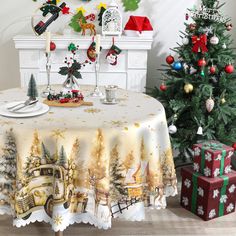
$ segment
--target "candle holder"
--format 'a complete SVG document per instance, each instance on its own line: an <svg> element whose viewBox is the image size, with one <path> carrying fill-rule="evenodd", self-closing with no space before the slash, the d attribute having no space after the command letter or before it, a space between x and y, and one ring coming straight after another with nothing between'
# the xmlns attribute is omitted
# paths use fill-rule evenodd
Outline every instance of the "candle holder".
<svg viewBox="0 0 236 236"><path fill-rule="evenodd" d="M47 52L45 53L46 57L46 65L47 81L47 86L45 90L44 89L41 95L44 99L45 98L50 94L54 94L55 90L54 91L51 87L51 62L50 60L51 54L50 52Z"/></svg>
<svg viewBox="0 0 236 236"><path fill-rule="evenodd" d="M104 94L100 91L98 83L99 79L100 63L100 54L101 53L97 54L97 57L95 65L95 69L96 83L94 91L89 95L92 97L97 97L99 98L104 97Z"/></svg>

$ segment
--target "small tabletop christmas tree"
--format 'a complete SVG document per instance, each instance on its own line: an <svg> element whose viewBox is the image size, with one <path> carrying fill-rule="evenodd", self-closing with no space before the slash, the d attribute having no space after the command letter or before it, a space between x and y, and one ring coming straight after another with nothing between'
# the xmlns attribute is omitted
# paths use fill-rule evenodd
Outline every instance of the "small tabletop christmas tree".
<svg viewBox="0 0 236 236"><path fill-rule="evenodd" d="M191 149L192 145L200 140L217 140L230 145L236 140L236 81L233 72L234 68L232 64L236 57L231 47L232 41L227 33L233 28L229 18L223 17L219 9L225 4L221 4L216 0L202 0L202 4L200 10L194 9L188 11L191 11L185 15L187 21L191 15L193 22L185 23L186 27L185 32L181 32L182 43L172 50L180 56L176 60L171 55L166 58L167 64L163 70L163 83L160 88L155 88L153 94L156 97L162 102L165 107L170 124L169 130L172 135L172 141L174 148L178 149L180 153L180 157L186 161L186 157L192 157Z"/></svg>
<svg viewBox="0 0 236 236"><path fill-rule="evenodd" d="M32 74L30 79L28 87L28 91L27 96L28 96L30 100L37 100L35 99L39 96L38 95L37 85L34 77L33 74Z"/></svg>

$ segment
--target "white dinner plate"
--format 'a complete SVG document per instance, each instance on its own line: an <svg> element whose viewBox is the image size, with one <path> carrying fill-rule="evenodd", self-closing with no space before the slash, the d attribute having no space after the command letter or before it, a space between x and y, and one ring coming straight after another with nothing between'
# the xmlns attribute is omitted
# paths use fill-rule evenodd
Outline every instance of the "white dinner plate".
<svg viewBox="0 0 236 236"><path fill-rule="evenodd" d="M15 103L15 105L19 102L15 102L13 103L9 103L4 105L0 107L0 115L5 117L18 118L24 118L38 116L47 113L49 110L49 106L45 104L38 102L37 106L33 107L30 113L28 109L28 112L12 112L7 109L7 107L14 106Z"/></svg>
<svg viewBox="0 0 236 236"><path fill-rule="evenodd" d="M41 109L42 107L42 103L38 102L32 105L27 106L17 111L13 111L14 109L10 110L11 113L30 113L35 112ZM4 106L6 106L6 108L12 107L18 104L19 104L19 106L15 108L16 109L21 107L22 106L24 105L22 103L25 101L17 101L19 102L14 102L8 103Z"/></svg>

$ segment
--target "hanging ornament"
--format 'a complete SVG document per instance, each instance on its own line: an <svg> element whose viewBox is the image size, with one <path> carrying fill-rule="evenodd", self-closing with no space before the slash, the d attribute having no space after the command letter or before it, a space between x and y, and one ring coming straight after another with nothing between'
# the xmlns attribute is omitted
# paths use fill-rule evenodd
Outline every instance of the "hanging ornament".
<svg viewBox="0 0 236 236"><path fill-rule="evenodd" d="M191 66L190 69L190 75L195 74L197 72L197 68L196 70L195 68Z"/></svg>
<svg viewBox="0 0 236 236"><path fill-rule="evenodd" d="M95 62L96 60L96 55L97 57L96 50L96 43L93 41L89 47L87 51L87 55L89 59L91 62ZM94 38L93 39L94 41Z"/></svg>
<svg viewBox="0 0 236 236"><path fill-rule="evenodd" d="M225 24L227 31L231 31L233 27L232 23L226 23L226 26Z"/></svg>
<svg viewBox="0 0 236 236"><path fill-rule="evenodd" d="M208 37L209 34L213 34L213 27L211 26L204 28L203 31Z"/></svg>
<svg viewBox="0 0 236 236"><path fill-rule="evenodd" d="M222 46L223 49L226 49L227 47L228 46L224 43Z"/></svg>
<svg viewBox="0 0 236 236"><path fill-rule="evenodd" d="M191 31L195 31L196 29L196 24L191 23L189 26L189 30Z"/></svg>
<svg viewBox="0 0 236 236"><path fill-rule="evenodd" d="M207 99L206 104L206 108L209 113L214 109L215 104L214 100L210 97L211 98Z"/></svg>
<svg viewBox="0 0 236 236"><path fill-rule="evenodd" d="M234 72L234 68L233 65L229 64L230 65L226 65L225 68L225 72L229 74L232 74Z"/></svg>
<svg viewBox="0 0 236 236"><path fill-rule="evenodd" d="M215 34L212 38L211 36L210 42L212 45L216 45L219 44L219 39Z"/></svg>
<svg viewBox="0 0 236 236"><path fill-rule="evenodd" d="M209 70L210 74L212 74L212 75L216 73L216 67L215 66L211 66Z"/></svg>
<svg viewBox="0 0 236 236"><path fill-rule="evenodd" d="M198 60L198 66L201 67L205 67L207 63L205 59L206 58L201 58L203 59Z"/></svg>
<svg viewBox="0 0 236 236"><path fill-rule="evenodd" d="M166 61L168 65L169 63L171 65L174 61L174 57L170 55L166 57Z"/></svg>
<svg viewBox="0 0 236 236"><path fill-rule="evenodd" d="M163 82L160 87L161 92L162 91L166 91L167 89L167 87Z"/></svg>
<svg viewBox="0 0 236 236"><path fill-rule="evenodd" d="M189 94L190 93L194 90L192 89L194 89L192 84L189 83L185 85L184 88L185 93Z"/></svg>
<svg viewBox="0 0 236 236"><path fill-rule="evenodd" d="M202 69L200 73L200 74L203 78L205 75L205 73L203 69Z"/></svg>
<svg viewBox="0 0 236 236"><path fill-rule="evenodd" d="M177 131L177 127L173 124L171 124L168 128L169 133L171 134L175 134Z"/></svg>
<svg viewBox="0 0 236 236"><path fill-rule="evenodd" d="M232 146L232 147L234 150L235 152L236 150L236 144L235 142Z"/></svg>
<svg viewBox="0 0 236 236"><path fill-rule="evenodd" d="M222 98L221 100L221 104L225 104L226 102L225 98Z"/></svg>
<svg viewBox="0 0 236 236"><path fill-rule="evenodd" d="M180 71L183 67L181 62L179 61L177 61L173 63L172 68L177 71Z"/></svg>
<svg viewBox="0 0 236 236"><path fill-rule="evenodd" d="M188 45L189 43L189 38L188 37L184 37L182 40L183 45Z"/></svg>
<svg viewBox="0 0 236 236"><path fill-rule="evenodd" d="M203 128L200 126L198 129L197 134L199 135L203 135Z"/></svg>
<svg viewBox="0 0 236 236"><path fill-rule="evenodd" d="M56 49L56 45L52 40L50 43L50 51L55 51Z"/></svg>
<svg viewBox="0 0 236 236"><path fill-rule="evenodd" d="M107 61L109 64L114 66L117 65L118 57L118 56L122 51L121 49L116 46L114 40L114 36L113 38L113 44L111 48L109 50L106 56Z"/></svg>
<svg viewBox="0 0 236 236"><path fill-rule="evenodd" d="M208 50L206 46L207 44L207 35L205 34L203 34L199 36L195 36L197 35L192 36L192 42L193 46L192 50L194 53L198 53L200 52L204 53L208 52Z"/></svg>
<svg viewBox="0 0 236 236"><path fill-rule="evenodd" d="M189 14L187 12L185 15L185 19L188 20L189 20Z"/></svg>

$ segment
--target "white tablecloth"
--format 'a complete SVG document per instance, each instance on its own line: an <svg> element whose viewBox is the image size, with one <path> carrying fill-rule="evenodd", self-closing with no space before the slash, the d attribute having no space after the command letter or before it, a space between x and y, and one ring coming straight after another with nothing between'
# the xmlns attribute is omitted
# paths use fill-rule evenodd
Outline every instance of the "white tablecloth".
<svg viewBox="0 0 236 236"><path fill-rule="evenodd" d="M18 227L27 225L31 222L40 221L50 222L55 231L64 230L68 226L76 222L83 222L92 224L100 228L106 229L111 227L111 217L122 217L129 220L141 220L145 218L144 208L147 206L159 209L166 207L166 197L176 195L176 177L164 108L158 101L144 94L119 90L118 95L120 102L116 105L104 105L97 99L85 97L85 100L94 102L94 107L64 108L56 108L52 107L48 113L39 117L17 119L0 117L0 213L11 213L14 217L14 224ZM0 106L9 101L26 100L26 89L12 89L0 92ZM91 93L92 87L85 86L81 88L85 95Z"/></svg>

